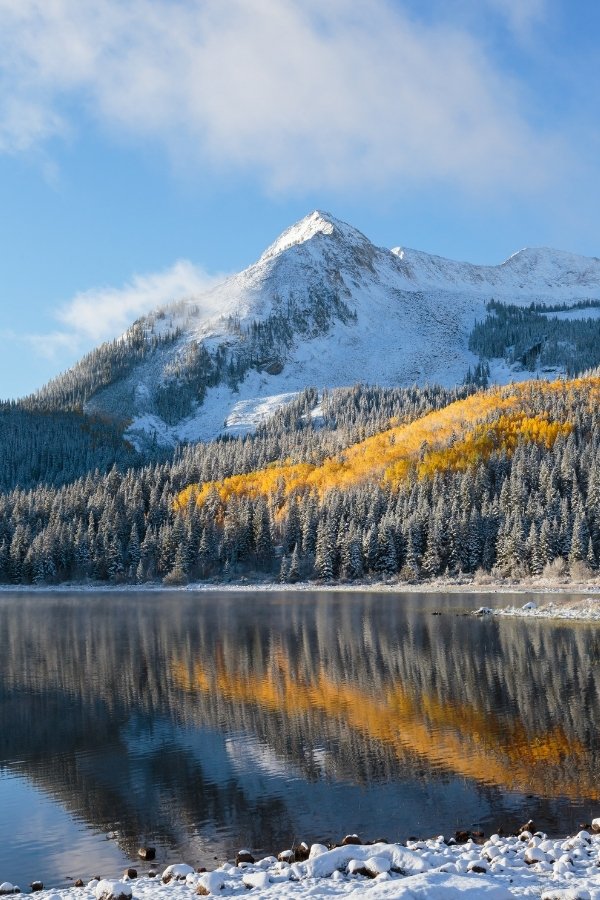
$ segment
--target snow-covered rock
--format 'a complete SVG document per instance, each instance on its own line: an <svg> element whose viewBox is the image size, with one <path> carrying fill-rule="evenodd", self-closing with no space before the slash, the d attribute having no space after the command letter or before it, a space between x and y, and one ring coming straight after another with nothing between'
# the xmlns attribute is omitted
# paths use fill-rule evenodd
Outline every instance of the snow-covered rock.
<svg viewBox="0 0 600 900"><path fill-rule="evenodd" d="M131 885L122 881L115 881L107 879L102 879L97 884L95 888L95 894L96 900L130 900L133 894Z"/></svg>
<svg viewBox="0 0 600 900"><path fill-rule="evenodd" d="M382 855L368 857L368 859L364 861L364 867L371 876L374 877L389 872L392 864L390 857Z"/></svg>
<svg viewBox="0 0 600 900"><path fill-rule="evenodd" d="M371 857L376 856L389 860L391 868L407 873L412 874L423 872L431 868L433 864L443 864L443 857L436 858L433 863L427 861L419 854L400 845L379 844L367 846L348 845L332 849L316 856L303 863L294 864L293 870L301 877L328 877L337 869L344 870L352 859L357 860L363 863Z"/></svg>
<svg viewBox="0 0 600 900"><path fill-rule="evenodd" d="M179 863L181 864L174 864L167 867L162 874L162 882L166 884L173 880L185 880L187 876L194 873L194 869L190 865Z"/></svg>
<svg viewBox="0 0 600 900"><path fill-rule="evenodd" d="M264 871L257 872L246 872L243 876L243 884L248 888L259 888L263 889L269 886L270 882L270 878L268 873Z"/></svg>
<svg viewBox="0 0 600 900"><path fill-rule="evenodd" d="M311 859L291 865L270 855L242 867L224 863L213 872L199 875L182 864L168 868L172 874L166 884L143 875L134 881L135 900L183 900L196 894L204 896L240 896L245 893L260 900L333 900L351 895L372 900L530 900L600 900L600 833L589 834L584 830L563 840L537 833L521 840L516 837L495 835L481 846L470 842L450 845L439 839L412 841L410 848L399 844L349 845L329 850L317 844L319 852ZM99 881L92 881L84 898L80 888L66 888L60 892L40 891L40 900L88 900L101 890ZM123 882L105 882L118 891L130 889L130 885Z"/></svg>
<svg viewBox="0 0 600 900"><path fill-rule="evenodd" d="M524 857L526 863L531 864L549 861L549 856L539 847L528 847L525 852Z"/></svg>
<svg viewBox="0 0 600 900"><path fill-rule="evenodd" d="M225 882L224 876L222 870L221 872L217 871L203 873L196 879L196 887L200 886L211 895L218 894L224 886Z"/></svg>
<svg viewBox="0 0 600 900"><path fill-rule="evenodd" d="M366 867L364 861L355 859L351 859L348 863L346 869L347 874L351 875L362 874L366 874Z"/></svg>
<svg viewBox="0 0 600 900"><path fill-rule="evenodd" d="M480 859L468 861L467 867L467 871L476 873L477 874L486 873L488 869L487 865L484 860Z"/></svg>

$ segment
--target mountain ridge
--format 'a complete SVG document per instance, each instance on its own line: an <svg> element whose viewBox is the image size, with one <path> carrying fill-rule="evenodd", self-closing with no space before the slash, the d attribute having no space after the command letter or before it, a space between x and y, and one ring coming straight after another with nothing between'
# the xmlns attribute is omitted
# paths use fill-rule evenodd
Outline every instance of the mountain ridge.
<svg viewBox="0 0 600 900"><path fill-rule="evenodd" d="M450 386L461 382L480 357L469 349L469 335L492 299L522 306L600 302L600 259L543 248L525 248L494 267L450 260L418 250L378 247L357 229L326 212L317 209L284 231L252 265L196 297L164 307L141 319L120 339L121 366L114 366L110 353L91 371L85 395L77 391L77 367L40 393L49 397L56 388L71 382L86 412L129 419L128 437L138 446L150 438L164 444L212 438L222 433L238 434L305 387L334 388L361 382L386 386L434 383ZM509 380L515 374L500 367L492 373L495 381ZM125 351L134 332L136 359L129 365ZM239 415L240 405L250 411L246 419ZM101 374L94 388L95 369Z"/></svg>

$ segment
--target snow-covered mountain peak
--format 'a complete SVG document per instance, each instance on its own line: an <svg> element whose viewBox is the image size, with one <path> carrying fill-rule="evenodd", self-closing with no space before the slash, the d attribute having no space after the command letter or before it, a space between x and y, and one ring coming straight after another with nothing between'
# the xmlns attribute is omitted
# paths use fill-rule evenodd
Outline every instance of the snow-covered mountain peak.
<svg viewBox="0 0 600 900"><path fill-rule="evenodd" d="M305 387L332 388L361 382L392 386L439 382L449 386L461 382L479 361L469 344L475 324L486 319L490 300L525 306L532 303L593 306L600 313L600 260L543 248L525 248L498 265L475 265L400 246L391 250L376 246L358 230L323 211L315 210L282 233L254 264L186 302L167 304L136 324L116 345L98 349L102 366L94 355L52 385L53 396L83 396L87 411L132 420L130 435L153 434L163 441L195 440L224 432L237 434L245 421L277 407ZM521 376L506 367L491 373L496 381ZM140 348L140 330L149 341Z"/></svg>
<svg viewBox="0 0 600 900"><path fill-rule="evenodd" d="M600 260L596 257L589 257L570 252L548 247L525 247L510 255L503 265L517 266L521 265L541 267L548 266L567 268L567 267L585 270L592 268L600 269Z"/></svg>
<svg viewBox="0 0 600 900"><path fill-rule="evenodd" d="M518 278L520 283L530 282L549 287L560 284L563 288L578 289L592 288L597 292L600 281L600 259L593 257L586 257L573 253L545 247L527 247L511 255L498 269L511 272L513 276Z"/></svg>
<svg viewBox="0 0 600 900"><path fill-rule="evenodd" d="M283 232L267 249L261 256L260 261L264 262L277 256L294 246L303 244L318 236L332 237L345 243L356 244L362 244L369 241L358 230L336 218L327 212L315 210Z"/></svg>

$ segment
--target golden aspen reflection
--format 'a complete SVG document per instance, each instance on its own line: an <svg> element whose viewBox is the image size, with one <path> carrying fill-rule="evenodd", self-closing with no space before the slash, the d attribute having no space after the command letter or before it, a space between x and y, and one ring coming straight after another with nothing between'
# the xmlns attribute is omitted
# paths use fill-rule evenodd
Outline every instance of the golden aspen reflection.
<svg viewBox="0 0 600 900"><path fill-rule="evenodd" d="M532 734L521 721L500 716L484 707L480 708L452 697L445 699L407 687L396 681L382 690L372 691L355 682L338 680L322 666L308 676L293 665L283 646L276 646L262 673L240 671L223 652L216 652L212 660L187 662L175 655L171 668L173 682L187 693L217 696L233 704L248 704L292 718L302 715L319 714L391 749L399 762L415 753L437 767L499 788L551 798L561 795L573 799L599 799L600 791L597 776L590 770L586 747L576 735L570 736L559 723Z"/></svg>
<svg viewBox="0 0 600 900"><path fill-rule="evenodd" d="M479 786L547 798L597 801L600 797L600 683L600 632L597 627L480 619L456 614L462 599L316 593L303 596L282 591L267 598L254 594L112 599L105 595L83 602L60 598L45 602L23 598L0 606L0 624L6 652L0 661L0 698L8 726L3 737L3 759L29 774L46 771L48 755L61 766L66 752L72 755L73 773L66 778L67 788L81 794L92 775L80 765L91 746L94 760L105 743L124 761L137 740L126 729L139 722L160 784L168 782L160 740L153 750L151 722L161 721L168 734L182 728L191 735L211 729L220 735L248 735L307 780L324 779L358 785L423 777L439 785L446 776L458 776ZM198 776L191 773L174 792L184 805ZM443 615L431 616L432 603L446 604Z"/></svg>

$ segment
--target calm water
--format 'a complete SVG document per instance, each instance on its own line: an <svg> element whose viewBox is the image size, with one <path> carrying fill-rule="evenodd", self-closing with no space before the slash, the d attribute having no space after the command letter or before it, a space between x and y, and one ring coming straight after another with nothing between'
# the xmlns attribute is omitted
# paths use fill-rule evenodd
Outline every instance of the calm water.
<svg viewBox="0 0 600 900"><path fill-rule="evenodd" d="M157 846L158 865L182 859L196 866L231 857L241 845L272 853L302 839L337 839L349 831L392 839L446 833L478 823L486 830L514 827L530 817L544 830L560 834L600 813L600 627L481 619L464 615L464 609L489 603L489 597L450 595L297 594L0 595L0 878L25 886L36 877L55 887L74 877L117 873L145 843Z"/></svg>

